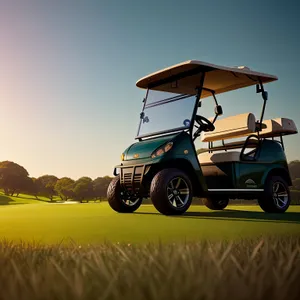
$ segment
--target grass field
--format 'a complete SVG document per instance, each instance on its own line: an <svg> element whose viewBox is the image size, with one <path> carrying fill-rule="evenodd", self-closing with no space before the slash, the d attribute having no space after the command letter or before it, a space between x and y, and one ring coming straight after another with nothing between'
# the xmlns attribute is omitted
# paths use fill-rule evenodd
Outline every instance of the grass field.
<svg viewBox="0 0 300 300"><path fill-rule="evenodd" d="M17 196L9 196L5 195L2 193L0 193L0 209L1 207L1 206L12 205L29 204L48 203L50 200L47 198L43 197L39 197L39 199L35 199L33 196L29 195L20 194L17 198Z"/></svg>
<svg viewBox="0 0 300 300"><path fill-rule="evenodd" d="M29 196L11 197L0 195L0 268L0 299L36 300L69 299L84 300L93 299L120 300L139 299L143 300L188 299L196 300L201 299L261 300L265 299L282 300L286 299L293 300L299 299L300 291L299 279L300 275L300 206L291 206L285 214L266 214L257 206L229 206L226 210L218 212L211 211L203 206L192 206L184 216L165 216L160 214L150 205L142 205L135 214L117 214L105 203L65 204L51 203L46 199L35 200Z"/></svg>
<svg viewBox="0 0 300 300"><path fill-rule="evenodd" d="M37 300L69 299L84 300L97 299L118 300L122 299L127 300L135 299L144 300L188 299L195 300L218 300L222 299L241 300L263 300L267 299L278 300L298 300L300 293L299 279L300 275L300 237L284 238L268 238L229 243L206 243L202 242L180 243L164 245L151 244L135 245L116 245L109 243L96 246L44 246L33 244L0 243L0 299Z"/></svg>
<svg viewBox="0 0 300 300"><path fill-rule="evenodd" d="M164 242L181 240L206 239L214 240L235 239L274 235L300 235L300 206L291 206L284 215L265 214L258 206L230 206L224 211L212 211L203 206L192 206L184 216L165 216L158 213L152 205L144 205L133 214L119 214L113 211L106 202L83 204L56 204L24 198L18 199L13 198L15 202L22 201L29 201L30 205L0 205L0 237L12 240L37 241L47 243L67 242L71 239L80 244L94 244L106 241L134 243L141 242L151 242L160 240Z"/></svg>

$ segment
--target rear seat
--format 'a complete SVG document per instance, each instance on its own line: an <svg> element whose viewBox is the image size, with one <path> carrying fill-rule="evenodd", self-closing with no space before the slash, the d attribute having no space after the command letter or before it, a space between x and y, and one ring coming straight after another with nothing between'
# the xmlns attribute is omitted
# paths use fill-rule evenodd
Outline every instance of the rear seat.
<svg viewBox="0 0 300 300"><path fill-rule="evenodd" d="M263 121L264 127L262 130L259 134L260 137L263 138L277 137L281 135L286 135L297 134L298 132L297 128L293 120L286 118L278 118L274 119L271 119Z"/></svg>
<svg viewBox="0 0 300 300"><path fill-rule="evenodd" d="M215 126L215 130L211 132L203 132L201 140L204 142L214 142L214 141L245 137L252 135L257 135L255 117L251 112L217 120L214 124ZM277 137L281 135L289 135L299 133L293 120L286 118L277 118L275 119L265 120L263 123L263 128L259 133L259 138L268 138ZM201 165L206 164L213 164L225 162L236 162L240 161L240 152L236 151L225 151L227 152L211 153L204 152L198 155L198 159ZM239 146L243 147L243 142L237 142L235 149ZM226 149L226 147L216 147L216 150ZM255 142L249 144L250 147L255 147ZM228 147L230 150L230 143Z"/></svg>

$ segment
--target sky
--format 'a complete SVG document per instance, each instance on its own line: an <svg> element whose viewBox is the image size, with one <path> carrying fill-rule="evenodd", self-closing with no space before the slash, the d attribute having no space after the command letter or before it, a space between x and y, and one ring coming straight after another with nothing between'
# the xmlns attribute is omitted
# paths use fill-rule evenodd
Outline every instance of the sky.
<svg viewBox="0 0 300 300"><path fill-rule="evenodd" d="M136 87L136 82L139 78L163 68L191 59L199 60L227 66L245 65L254 70L278 76L279 80L264 86L269 94L265 118L287 117L293 119L300 129L299 93L300 45L299 33L300 21L298 17L299 5L296 1L248 1L243 0L201 1L182 1L88 0L84 1L48 0L33 1L0 0L0 116L1 136L0 161L9 160L24 166L32 177L50 174L59 177L67 176L76 180L83 175L93 178L107 175L112 176L114 166L120 163L120 154L135 140L145 91ZM220 95L218 99L226 116L252 111L258 120L262 105L261 96L255 93L255 86ZM300 143L299 134L284 138L288 160L300 159L299 149ZM206 109L204 116L211 117L214 111Z"/></svg>

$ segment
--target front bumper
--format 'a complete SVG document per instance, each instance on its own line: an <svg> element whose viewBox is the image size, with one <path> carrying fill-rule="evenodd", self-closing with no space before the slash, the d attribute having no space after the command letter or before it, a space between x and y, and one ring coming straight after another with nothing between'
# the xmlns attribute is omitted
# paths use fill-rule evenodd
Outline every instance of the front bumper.
<svg viewBox="0 0 300 300"><path fill-rule="evenodd" d="M120 183L122 187L123 188L127 191L132 193L137 193L142 191L143 187L144 176L148 173L151 167L152 163L147 163L149 164L144 164L124 165L120 165L115 167L113 172L115 176L120 175ZM121 172L117 173L117 169L121 170L119 171Z"/></svg>

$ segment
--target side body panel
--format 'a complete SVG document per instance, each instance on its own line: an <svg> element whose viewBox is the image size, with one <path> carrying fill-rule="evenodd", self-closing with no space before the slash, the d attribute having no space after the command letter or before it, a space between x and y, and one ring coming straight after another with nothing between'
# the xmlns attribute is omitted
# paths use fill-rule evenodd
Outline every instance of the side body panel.
<svg viewBox="0 0 300 300"><path fill-rule="evenodd" d="M289 175L288 166L283 148L278 142L271 140L266 140L266 139L262 141L261 145L258 150L254 161L247 161L239 163L239 167L236 169L237 183L236 181L237 188L244 189L254 188L257 189L263 189L265 181L269 173L273 170L281 170Z"/></svg>
<svg viewBox="0 0 300 300"><path fill-rule="evenodd" d="M244 197L246 193L257 192L261 192L264 190L265 180L270 173L275 171L283 176L287 176L289 179L289 172L285 154L283 148L278 142L271 140L263 140L257 150L256 154L253 158L253 160L246 159L239 162L226 162L202 166L202 170L208 187L208 193L224 193L233 194L231 195Z"/></svg>

